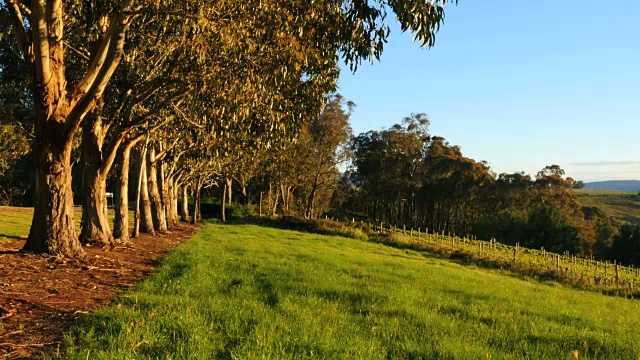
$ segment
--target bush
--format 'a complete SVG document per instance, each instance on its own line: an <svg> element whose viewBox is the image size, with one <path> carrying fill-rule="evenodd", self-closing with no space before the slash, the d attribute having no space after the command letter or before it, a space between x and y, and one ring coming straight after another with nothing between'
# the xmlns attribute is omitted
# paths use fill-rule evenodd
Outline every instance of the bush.
<svg viewBox="0 0 640 360"><path fill-rule="evenodd" d="M241 205L234 204L226 206L226 215L228 219L241 219L252 218L257 216L254 205L245 205L247 206Z"/></svg>
<svg viewBox="0 0 640 360"><path fill-rule="evenodd" d="M257 216L256 207L257 206L253 205L227 204L225 207L227 219L243 219L255 217ZM214 202L212 203L201 203L201 211L204 218L221 218L222 207L220 202ZM190 208L192 209L192 204L190 204Z"/></svg>

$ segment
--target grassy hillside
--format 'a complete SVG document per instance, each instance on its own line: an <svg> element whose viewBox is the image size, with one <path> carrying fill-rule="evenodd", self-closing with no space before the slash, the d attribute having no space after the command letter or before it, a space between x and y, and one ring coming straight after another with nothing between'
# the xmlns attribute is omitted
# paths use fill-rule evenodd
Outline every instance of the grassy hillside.
<svg viewBox="0 0 640 360"><path fill-rule="evenodd" d="M495 271L462 266L430 255L357 240L247 225L208 224L194 238L171 253L152 276L109 308L85 317L77 327L68 333L60 357L73 359L186 358L352 358L565 359L580 358L637 359L640 354L640 302L571 289L551 283L546 284L526 281Z"/></svg>
<svg viewBox="0 0 640 360"><path fill-rule="evenodd" d="M595 206L599 207L607 213L611 217L620 221L640 224L640 197L637 193L633 193L620 191L581 190L580 190L576 191L581 203L585 206Z"/></svg>

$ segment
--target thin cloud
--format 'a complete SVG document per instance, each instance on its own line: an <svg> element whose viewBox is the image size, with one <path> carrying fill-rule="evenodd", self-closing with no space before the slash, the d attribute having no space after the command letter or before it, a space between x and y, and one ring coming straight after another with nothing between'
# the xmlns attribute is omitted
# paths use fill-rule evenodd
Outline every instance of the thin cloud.
<svg viewBox="0 0 640 360"><path fill-rule="evenodd" d="M626 161L608 161L586 162L581 162L569 163L569 165L574 166L612 166L627 165L631 165L640 164L640 161L628 160Z"/></svg>

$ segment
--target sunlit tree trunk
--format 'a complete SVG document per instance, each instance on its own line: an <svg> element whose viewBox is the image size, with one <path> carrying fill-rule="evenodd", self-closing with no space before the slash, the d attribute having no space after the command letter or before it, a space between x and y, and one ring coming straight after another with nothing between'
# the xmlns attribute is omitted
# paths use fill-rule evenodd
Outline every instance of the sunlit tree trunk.
<svg viewBox="0 0 640 360"><path fill-rule="evenodd" d="M190 218L188 208L188 187L186 184L182 186L182 194L181 221L188 222L190 221Z"/></svg>
<svg viewBox="0 0 640 360"><path fill-rule="evenodd" d="M166 187L167 199L165 206L166 207L166 211L167 227L170 228L177 226L179 222L179 215L177 209L177 186L175 182L174 177L168 177L165 183Z"/></svg>
<svg viewBox="0 0 640 360"><path fill-rule="evenodd" d="M83 257L84 253L77 235L74 220L74 209L72 189L71 164L71 156L72 144L64 139L63 123L57 121L40 119L49 111L42 109L43 105L36 100L36 113L42 125L36 128L36 137L33 150L36 161L36 169L34 210L30 232L23 250L27 251L42 252L71 257Z"/></svg>
<svg viewBox="0 0 640 360"><path fill-rule="evenodd" d="M80 240L84 243L96 243L109 246L114 244L114 239L112 235L108 220L106 192L106 180L107 172L110 167L103 158L103 137L102 120L100 114L102 106L97 106L89 114L83 124L82 140L84 193L82 197L83 201L82 208L82 226Z"/></svg>
<svg viewBox="0 0 640 360"><path fill-rule="evenodd" d="M223 186L223 190L221 206L221 220L224 222L226 222L226 209L227 191L229 190L227 186L228 182L226 181L225 181Z"/></svg>
<svg viewBox="0 0 640 360"><path fill-rule="evenodd" d="M227 188L228 204L231 205L232 203L232 193L233 179L232 177L228 177L226 180Z"/></svg>
<svg viewBox="0 0 640 360"><path fill-rule="evenodd" d="M140 160L141 168L140 196L140 221L139 230L150 234L155 235L156 233L153 222L152 214L151 203L149 195L148 180L146 158L145 154L143 153Z"/></svg>
<svg viewBox="0 0 640 360"><path fill-rule="evenodd" d="M199 176L198 177L194 182L193 193L194 191L194 206L193 215L191 220L193 224L197 224L201 217L200 208L200 195L202 184L202 182Z"/></svg>
<svg viewBox="0 0 640 360"><path fill-rule="evenodd" d="M150 202L151 202L151 212L154 229L159 233L165 233L167 229L166 224L166 219L164 215L164 207L162 201L158 184L158 162L156 161L155 150L153 146L149 150L148 175L147 183Z"/></svg>
<svg viewBox="0 0 640 360"><path fill-rule="evenodd" d="M115 212L114 229L113 233L114 237L126 243L130 241L129 226L129 195L128 191L130 167L131 148L138 142L128 141L122 149L120 167L117 180L116 201Z"/></svg>

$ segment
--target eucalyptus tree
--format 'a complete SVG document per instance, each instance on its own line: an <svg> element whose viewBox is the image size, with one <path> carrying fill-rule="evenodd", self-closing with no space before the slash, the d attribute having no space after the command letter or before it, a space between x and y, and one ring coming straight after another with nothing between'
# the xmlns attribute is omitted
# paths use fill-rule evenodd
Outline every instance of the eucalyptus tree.
<svg viewBox="0 0 640 360"><path fill-rule="evenodd" d="M78 241L73 218L73 199L71 185L71 154L75 134L85 116L102 96L104 90L120 60L125 40L125 34L132 18L132 3L128 1L120 4L106 3L101 16L89 18L82 10L81 2L46 1L42 0L29 3L18 0L4 0L1 10L10 12L11 27L9 31L16 39L14 51L22 62L26 62L32 79L35 114L34 130L35 138L33 149L37 164L34 214L29 237L25 246L26 250L45 251L61 255L82 256L84 252ZM75 48L68 35L74 28L91 27L95 29L97 45L91 56L92 60L85 70L83 76L76 81L68 81L66 70L68 48ZM96 21L89 25L85 20Z"/></svg>
<svg viewBox="0 0 640 360"><path fill-rule="evenodd" d="M431 141L428 131L429 121L426 115L422 113L417 113L405 118L401 124L396 124L387 130L379 131L371 131L359 135L353 139L350 146L354 156L352 178L371 198L370 213L372 217L383 219L392 223L410 222L412 210L415 206L415 197L422 183L424 176L420 171L422 160Z"/></svg>
<svg viewBox="0 0 640 360"><path fill-rule="evenodd" d="M312 218L318 215L315 211L317 199L317 193L336 184L338 171L337 166L346 162L350 158L347 144L352 135L349 119L355 104L347 101L338 93L329 97L326 104L319 115L313 118L308 126L309 140L309 146L307 155L309 167L307 183L309 188L306 200L305 217Z"/></svg>

